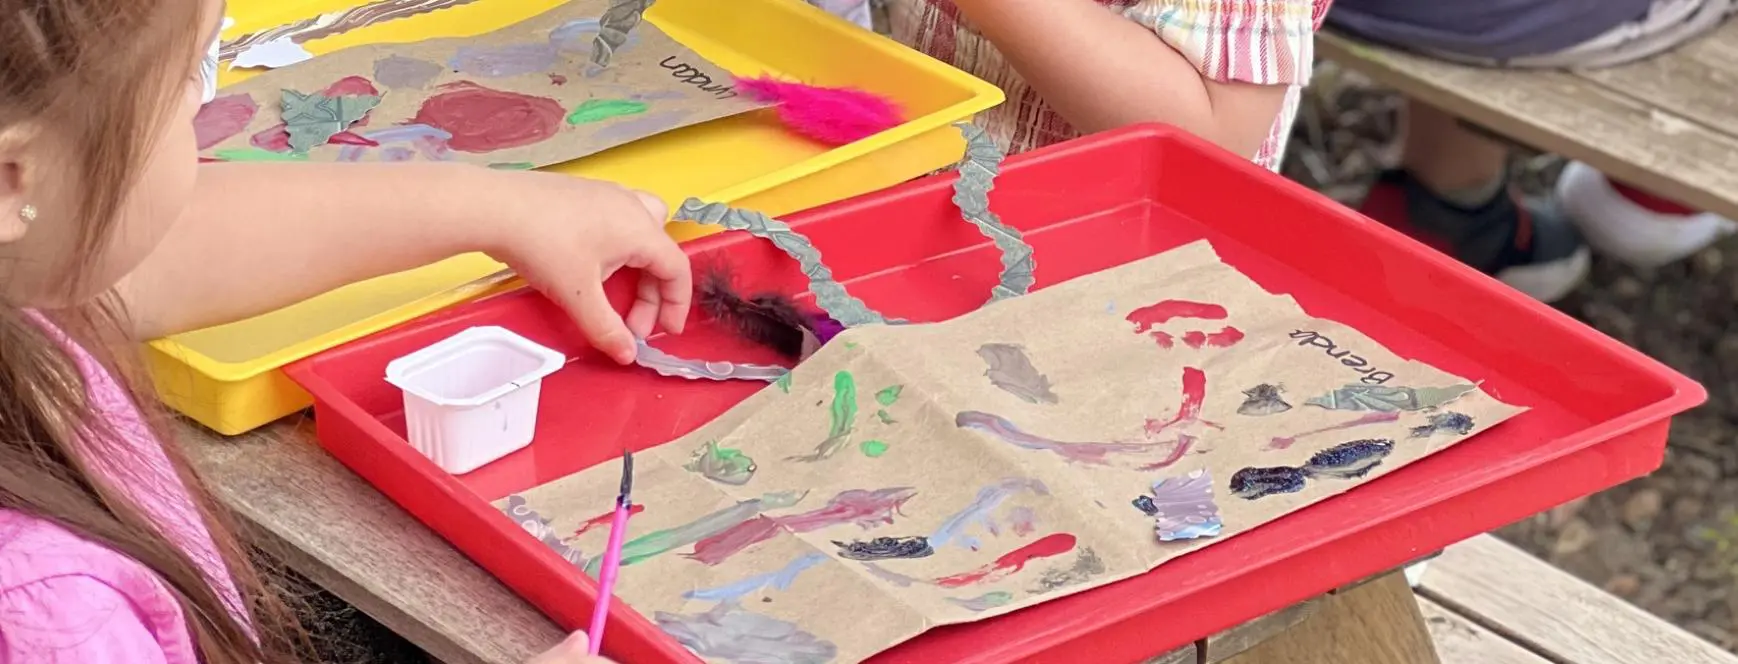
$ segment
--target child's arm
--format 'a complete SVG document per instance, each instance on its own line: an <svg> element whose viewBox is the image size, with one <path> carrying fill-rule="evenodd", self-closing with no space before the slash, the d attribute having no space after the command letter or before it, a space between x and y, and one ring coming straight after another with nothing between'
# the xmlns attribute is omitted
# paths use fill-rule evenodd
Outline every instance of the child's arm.
<svg viewBox="0 0 1738 664"><path fill-rule="evenodd" d="M953 0L959 9L1003 54L1033 89L1080 131L1093 132L1137 122L1158 121L1176 125L1238 154L1255 155L1283 107L1288 85L1306 83L1313 54L1312 2L1308 0L1147 0L1131 10L1126 18L1090 0Z"/></svg>
<svg viewBox="0 0 1738 664"><path fill-rule="evenodd" d="M460 164L250 164L203 165L193 203L154 252L121 283L120 291L134 317L138 338L151 338L261 314L355 281L413 268L462 253L482 250L516 268L530 283L563 304L598 348L625 362L633 357L632 335L649 335L657 321L672 332L681 330L691 290L687 258L663 231L663 205L613 184L552 174L498 171ZM625 323L604 299L601 281L623 266L645 269L638 300Z"/></svg>

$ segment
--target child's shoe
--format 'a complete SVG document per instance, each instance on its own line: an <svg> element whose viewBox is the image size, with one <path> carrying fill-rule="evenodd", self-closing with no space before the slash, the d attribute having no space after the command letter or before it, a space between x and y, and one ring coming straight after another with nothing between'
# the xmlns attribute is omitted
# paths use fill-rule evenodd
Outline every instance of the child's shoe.
<svg viewBox="0 0 1738 664"><path fill-rule="evenodd" d="M1692 255L1723 237L1738 231L1738 223L1715 214L1699 212L1608 180L1602 173L1580 162L1569 162L1557 183L1556 192L1564 212L1580 229L1589 244L1603 255L1643 268L1657 267Z"/></svg>
<svg viewBox="0 0 1738 664"><path fill-rule="evenodd" d="M1381 174L1359 211L1506 283L1540 301L1553 302L1567 295L1587 276L1591 254L1576 229L1548 201L1525 199L1504 187L1482 204L1469 207L1441 198L1404 171L1394 169Z"/></svg>

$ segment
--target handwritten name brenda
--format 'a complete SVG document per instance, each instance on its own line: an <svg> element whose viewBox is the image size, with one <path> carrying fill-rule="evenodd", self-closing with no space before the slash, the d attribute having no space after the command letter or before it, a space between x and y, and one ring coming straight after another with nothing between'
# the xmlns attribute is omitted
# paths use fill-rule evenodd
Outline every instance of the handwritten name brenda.
<svg viewBox="0 0 1738 664"><path fill-rule="evenodd" d="M1377 370L1364 358L1336 345L1331 339L1316 332L1307 330L1297 330L1288 335L1293 339L1297 340L1300 347L1320 348L1330 357L1338 360L1343 365L1351 368L1362 376L1360 380L1363 384L1378 385L1384 384L1395 376L1391 372Z"/></svg>
<svg viewBox="0 0 1738 664"><path fill-rule="evenodd" d="M714 81L711 76L688 64L677 60L676 56L668 56L658 63L664 68L670 71L670 75L682 83L695 86L699 90L712 94L716 99L726 99L738 96L732 85Z"/></svg>

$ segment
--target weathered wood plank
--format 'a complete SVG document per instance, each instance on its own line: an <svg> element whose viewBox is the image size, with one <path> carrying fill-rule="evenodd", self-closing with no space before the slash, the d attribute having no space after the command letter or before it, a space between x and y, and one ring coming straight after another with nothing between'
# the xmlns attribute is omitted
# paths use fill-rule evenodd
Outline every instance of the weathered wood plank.
<svg viewBox="0 0 1738 664"><path fill-rule="evenodd" d="M1671 662L1675 664L1738 664L1737 657L1487 534L1455 545L1434 561L1417 592L1428 599L1548 659L1569 664L1633 664L1643 662Z"/></svg>
<svg viewBox="0 0 1738 664"><path fill-rule="evenodd" d="M1427 599L1420 598L1419 605L1438 654L1444 664L1555 664L1550 661L1499 635Z"/></svg>
<svg viewBox="0 0 1738 664"><path fill-rule="evenodd" d="M1738 104L1733 97L1738 91L1738 23L1729 21L1708 35L1659 56L1620 67L1574 71L1574 75L1587 79L1616 92L1648 100L1665 111L1705 125L1729 135L1738 135Z"/></svg>
<svg viewBox="0 0 1738 664"><path fill-rule="evenodd" d="M1533 147L1586 162L1607 174L1691 206L1738 218L1738 137L1666 110L1639 96L1623 93L1564 71L1515 71L1462 66L1365 45L1335 34L1323 33L1318 37L1318 53L1413 97Z"/></svg>
<svg viewBox="0 0 1738 664"><path fill-rule="evenodd" d="M257 531L270 536L264 544L291 567L439 659L449 663L519 664L558 642L565 635L552 622L319 448L310 423L278 423L246 436L226 440L189 425L180 438L193 463L217 498Z"/></svg>
<svg viewBox="0 0 1738 664"><path fill-rule="evenodd" d="M1326 598L1318 612L1293 629L1228 660L1228 664L1436 664L1440 662L1412 591L1401 574L1392 574Z"/></svg>

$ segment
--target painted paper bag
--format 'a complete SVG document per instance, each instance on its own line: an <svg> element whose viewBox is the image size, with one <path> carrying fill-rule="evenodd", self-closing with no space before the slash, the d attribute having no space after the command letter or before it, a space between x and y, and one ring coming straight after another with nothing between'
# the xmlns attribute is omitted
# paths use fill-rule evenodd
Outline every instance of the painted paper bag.
<svg viewBox="0 0 1738 664"><path fill-rule="evenodd" d="M1219 259L1205 241L988 306L949 322L850 329L794 370L786 383L760 391L707 426L637 457L636 499L645 509L632 520L617 594L691 650L713 662L856 662L938 625L978 620L1129 577L1356 486L1469 437L1522 411L1497 401L1466 380L1396 356L1348 326L1307 316L1290 297L1271 295ZM610 510L620 468L610 463L507 498L499 505L510 517L594 575L608 533L583 525Z"/></svg>
<svg viewBox="0 0 1738 664"><path fill-rule="evenodd" d="M375 44L349 48L285 68L268 71L226 89L196 119L202 156L215 160L403 161L452 160L507 168L534 168L567 161L670 130L730 116L765 106L735 94L730 74L677 42L648 21L638 24L604 70L590 65L590 56L608 0L573 0L538 16L485 35L401 44ZM302 98L378 101L361 121L350 124L310 103L282 104L287 95L293 102Z"/></svg>

